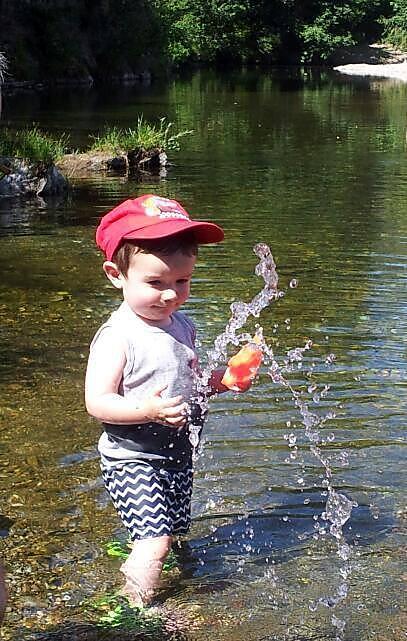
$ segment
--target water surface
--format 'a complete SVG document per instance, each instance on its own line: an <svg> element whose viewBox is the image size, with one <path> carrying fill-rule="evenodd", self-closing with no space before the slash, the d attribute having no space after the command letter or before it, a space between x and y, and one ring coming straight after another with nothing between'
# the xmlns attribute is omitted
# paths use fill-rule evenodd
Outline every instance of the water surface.
<svg viewBox="0 0 407 641"><path fill-rule="evenodd" d="M126 536L101 487L95 446L100 428L83 409L83 380L88 344L99 325L120 301L103 276L93 237L98 218L120 200L146 192L179 199L195 217L216 221L225 228L226 240L221 246L202 248L191 297L186 309L198 326L202 357L225 326L232 300L248 300L263 286L254 273L254 243L264 242L271 246L286 296L263 313L259 322L281 361L289 348L313 340L302 370L291 374L291 382L305 393L310 381L305 372L313 366L312 382L332 389L313 409L318 412L335 411L338 417L327 425L325 453L330 459L336 489L358 503L344 529L353 550L349 595L335 613L346 621L344 639L400 639L402 634L402 554L404 468L403 427L406 406L405 371L406 302L405 297L407 172L405 137L406 85L343 77L334 74L285 70L273 73L198 74L163 84L98 92L91 90L8 97L2 121L16 127L32 121L56 134L69 131L73 147L80 148L105 125L131 126L142 112L149 120L165 116L181 129L193 129L164 179L146 178L144 182L113 175L75 179L68 200L0 200L1 424L0 511L14 523L2 543L9 574L11 601L4 633L16 639L24 626L42 630L51 622L81 615L81 601L118 586L117 563L105 555L105 542ZM191 639L336 639L329 608L309 609L315 599L336 592L340 566L332 536L314 538L316 517L324 510L324 470L312 454L291 398L263 373L248 393L214 399L196 472L193 525L183 557L183 574L168 581L167 602L181 611L197 605L197 626L188 632ZM287 436L293 431L297 437L298 454L289 447ZM295 290L287 286L293 277L300 282ZM325 362L330 353L337 355L332 365Z"/></svg>

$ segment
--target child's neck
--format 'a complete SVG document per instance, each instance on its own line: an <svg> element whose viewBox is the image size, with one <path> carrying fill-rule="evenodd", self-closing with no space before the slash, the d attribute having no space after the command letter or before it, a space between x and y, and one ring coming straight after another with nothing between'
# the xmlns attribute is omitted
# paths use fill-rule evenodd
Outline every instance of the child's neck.
<svg viewBox="0 0 407 641"><path fill-rule="evenodd" d="M151 320L144 317L140 315L133 311L129 304L124 299L124 303L132 314L133 314L142 322L149 326L161 328L169 327L173 323L172 315L166 319L162 320Z"/></svg>

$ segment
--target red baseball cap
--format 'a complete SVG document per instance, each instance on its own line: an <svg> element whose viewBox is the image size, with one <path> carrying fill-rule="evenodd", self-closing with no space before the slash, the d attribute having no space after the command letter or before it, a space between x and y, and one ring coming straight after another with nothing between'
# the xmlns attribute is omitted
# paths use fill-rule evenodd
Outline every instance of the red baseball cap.
<svg viewBox="0 0 407 641"><path fill-rule="evenodd" d="M124 239L142 240L159 239L174 235L185 230L193 231L198 244L216 243L222 241L224 237L224 233L221 227L213 223L201 221L192 221L187 212L177 201L153 195L147 194L134 199L126 200L103 216L96 231L96 243L103 252L108 260L112 259L114 253Z"/></svg>

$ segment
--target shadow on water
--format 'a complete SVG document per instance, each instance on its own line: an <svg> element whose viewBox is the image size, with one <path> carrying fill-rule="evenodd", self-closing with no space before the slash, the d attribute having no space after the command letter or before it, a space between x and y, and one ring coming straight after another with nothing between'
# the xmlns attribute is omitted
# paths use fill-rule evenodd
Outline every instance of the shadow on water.
<svg viewBox="0 0 407 641"><path fill-rule="evenodd" d="M321 524L320 517L326 503L319 494L310 494L306 496L307 506L302 503L286 505L238 516L225 525L214 526L210 535L184 542L176 553L182 566L184 578L199 578L207 575L219 579L213 587L214 591L226 586L228 578L235 575L240 562L265 567L269 564L282 564L306 553L311 541L317 538L330 538L327 525L320 527L317 534L315 527L316 521ZM351 517L343 528L344 537L347 543L356 547L372 545L388 534L396 525L393 516L383 514L374 519L368 505L360 505L353 509Z"/></svg>
<svg viewBox="0 0 407 641"><path fill-rule="evenodd" d="M281 565L307 554L313 539L330 539L330 535L316 534L315 524L319 519L325 505L323 493L301 493L301 502L283 503L276 507L241 515L224 514L211 518L203 518L198 520L213 522L210 535L181 542L173 548L181 574L178 581L171 579L167 589L160 592L158 609L160 616L158 627L144 630L142 622L137 628L137 618L132 624L132 629L119 624L110 628L90 621L70 621L42 630L21 631L21 639L25 641L139 641L187 641L193 631L194 624L188 609L188 604L184 604L180 621L176 610L164 610L166 598L180 596L193 585L195 595L214 594L235 588L240 566L244 564L246 580L259 569ZM346 541L356 547L370 547L385 537L395 527L395 519L390 515L383 514L374 519L368 505L360 505L352 511L352 516L343 528ZM332 639L321 630L316 637L311 631L309 635L295 635L295 641ZM230 521L217 527L213 521L226 518ZM278 637L268 636L262 638L272 640Z"/></svg>
<svg viewBox="0 0 407 641"><path fill-rule="evenodd" d="M5 516L0 514L0 538L5 537L9 534L9 531L13 524L12 520Z"/></svg>
<svg viewBox="0 0 407 641"><path fill-rule="evenodd" d="M187 638L183 632L165 632L162 630L156 633L149 632L145 634L135 630L126 630L119 626L111 630L107 630L96 625L87 623L75 622L69 622L44 632L33 632L21 638L25 641L145 641L186 641Z"/></svg>

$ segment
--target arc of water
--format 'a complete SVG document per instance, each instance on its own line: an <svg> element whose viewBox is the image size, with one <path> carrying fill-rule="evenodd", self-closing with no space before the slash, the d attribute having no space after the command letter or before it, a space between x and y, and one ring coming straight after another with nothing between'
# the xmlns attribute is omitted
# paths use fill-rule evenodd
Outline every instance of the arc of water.
<svg viewBox="0 0 407 641"><path fill-rule="evenodd" d="M283 366L278 363L271 348L263 338L260 327L258 335L261 341L260 345L270 364L267 371L273 382L288 388L301 417L301 421L304 426L304 433L310 444L310 450L322 466L325 472L324 484L327 494L325 509L320 518L330 523L329 531L336 541L338 555L344 563L339 570L343 581L339 584L336 596L320 598L315 607L319 604L334 607L346 598L348 591L348 581L351 570L350 561L351 549L344 539L343 527L350 517L352 510L357 504L335 490L332 484L332 473L329 460L324 456L321 448L322 440L319 428L336 415L331 412L322 417L311 411L307 403L284 375L284 370L290 372L294 363L300 368L305 352L312 348L312 341L307 341L303 347L297 347L288 351ZM196 380L197 394L197 402L204 412L208 409L209 383L212 371L221 363L225 362L228 343L237 345L246 335L238 336L237 331L243 327L250 316L258 317L263 309L273 301L282 297L285 293L278 290L278 276L275 263L270 249L266 244L260 243L254 246L254 252L261 259L255 269L255 274L262 277L265 283L263 289L248 303L236 302L231 305L231 316L223 332L216 338L213 348L209 350L207 364ZM334 614L331 620L337 631L336 641L341 641L345 626L345 622ZM191 424L190 439L195 449L199 442L200 426L195 429ZM322 392L313 396L315 402L328 393L329 387L325 386ZM326 360L327 364L333 361L336 357L332 353ZM298 282L293 278L289 286L296 287ZM310 392L314 392L316 388L310 385Z"/></svg>

